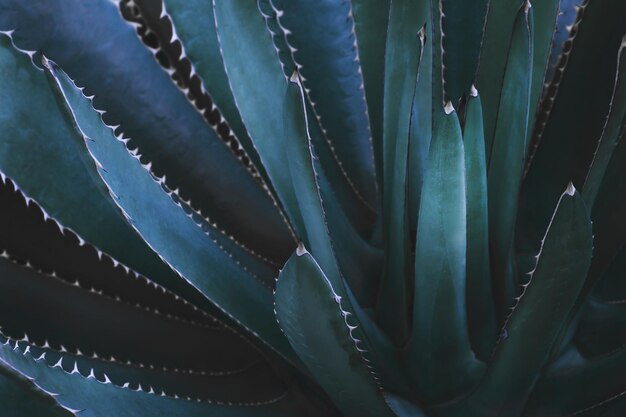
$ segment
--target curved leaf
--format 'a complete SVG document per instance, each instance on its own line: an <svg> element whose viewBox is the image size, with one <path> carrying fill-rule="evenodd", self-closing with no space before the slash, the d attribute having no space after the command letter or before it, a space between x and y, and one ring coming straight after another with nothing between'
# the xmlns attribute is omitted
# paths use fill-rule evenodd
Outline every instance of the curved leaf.
<svg viewBox="0 0 626 417"><path fill-rule="evenodd" d="M224 143L169 77L168 73L160 67L152 53L142 44L133 27L121 17L117 1L103 0L42 0L25 3L18 0L1 0L0 30L11 31L15 43L22 49L40 51L63 67L78 84L86 88L86 94L95 96L96 107L106 112L104 117L109 125L122 125L117 129L132 139L131 148L138 147L144 162L151 162L154 173L160 177L165 175L168 186L172 189L180 188L182 196L193 201L195 206L223 228L265 255L281 261L286 259L295 246L286 224L269 193L241 162L230 147ZM250 216L247 207L256 207L256 216Z"/></svg>
<svg viewBox="0 0 626 417"><path fill-rule="evenodd" d="M52 61L46 61L47 69L61 97L65 102L84 140L85 149L96 165L98 173L109 189L113 200L120 208L130 223L159 255L169 265L217 306L249 331L286 357L291 359L292 353L273 318L270 290L239 265L188 216L182 208L176 205L149 173L128 151L123 140L116 137L111 129L103 123L98 112L92 108L92 104L63 72ZM126 181L130 176L135 180Z"/></svg>
<svg viewBox="0 0 626 417"><path fill-rule="evenodd" d="M415 31L423 22L425 12L418 2L410 1L393 1L391 6L387 37L385 69L383 144L383 234L385 245L385 265L377 305L378 320L388 326L387 330L398 346L404 344L408 338L409 286L411 271L408 206L409 140L412 109L421 57L423 51L424 33L422 29Z"/></svg>
<svg viewBox="0 0 626 417"><path fill-rule="evenodd" d="M287 43L293 48L292 53L310 100L339 163L354 186L354 190L373 211L377 204L376 174L374 167L373 147L361 72L351 7L351 3L339 0L326 0L313 3L307 1L293 0L288 1L272 0L278 11L280 25L285 28Z"/></svg>
<svg viewBox="0 0 626 417"><path fill-rule="evenodd" d="M486 18L489 0L473 0L457 1L441 0L441 7L444 17L442 21L443 42L442 47L443 51L444 81L445 99L457 103L460 98L468 92L475 78L483 35L484 23Z"/></svg>
<svg viewBox="0 0 626 417"><path fill-rule="evenodd" d="M174 398L147 391L118 387L106 381L101 381L96 378L66 371L61 367L49 367L44 358L35 358L28 349L19 347L16 343L2 336L0 340L0 363L29 379L40 389L53 395L59 404L73 413L91 417L102 417L112 415L124 415L129 413L133 415L148 415L156 417L169 417L175 415L184 415L188 417L205 417L209 416L232 417L284 417L293 416L294 412L306 415L310 412L293 406L290 395L277 398L272 402L255 404L227 404L216 402L200 402L192 400Z"/></svg>
<svg viewBox="0 0 626 417"><path fill-rule="evenodd" d="M466 284L469 336L474 351L479 359L486 361L490 356L497 337L498 332L491 277L489 253L487 176L483 121L481 101L477 91L473 89L467 101L465 125L463 134L465 155L466 191L467 205L467 247Z"/></svg>
<svg viewBox="0 0 626 417"><path fill-rule="evenodd" d="M493 279L498 303L497 310L500 324L517 293L518 282L509 272L512 260L513 239L517 215L518 198L520 189L527 146L527 131L529 116L529 105L533 59L533 13L529 2L525 2L519 10L515 20L504 75L493 139L491 151L488 168L489 239Z"/></svg>
<svg viewBox="0 0 626 417"><path fill-rule="evenodd" d="M358 51L363 78L374 151L377 178L379 188L382 188L382 171L383 165L382 148L384 80L385 66L385 50L389 12L391 0L352 0L352 7Z"/></svg>
<svg viewBox="0 0 626 417"><path fill-rule="evenodd" d="M545 103L548 107L545 123L536 126L533 139L537 148L528 166L520 196L520 215L516 236L518 251L530 255L535 255L540 245L540 239L549 221L554 207L563 188L571 181L581 189L605 122L613 89L617 64L616 53L607 51L617 51L626 30L626 25L621 17L626 13L626 3L620 2L613 4L606 2L586 1L579 10L578 20L573 24L568 49L563 52L567 65L561 69L562 74L552 82L557 88L552 98ZM554 161L559 161L559 169L554 171ZM599 219L592 213L594 221Z"/></svg>
<svg viewBox="0 0 626 417"><path fill-rule="evenodd" d="M335 292L331 283L315 260L301 245L284 267L278 279L275 296L276 302L276 316L291 345L317 381L325 390L342 412L348 415L377 416L394 416L388 408L359 346L359 341L354 338L352 333L354 328L350 324L349 313L342 309L341 302L342 298Z"/></svg>
<svg viewBox="0 0 626 417"><path fill-rule="evenodd" d="M435 128L435 135L431 145L419 215L415 256L415 280L413 310L413 328L407 351L407 362L415 391L428 403L442 402L453 398L469 390L480 376L482 370L470 347L467 322L465 297L466 239L466 212L464 156L460 125L456 114L450 103L446 108L446 115Z"/></svg>
<svg viewBox="0 0 626 417"><path fill-rule="evenodd" d="M520 415L542 368L547 362L554 344L557 340L561 329L566 326L571 311L583 286L591 260L592 244L591 222L582 198L570 184L566 192L562 195L545 236L537 265L522 295L507 321L484 378L478 388L467 401L471 408L480 413L471 415L512 416Z"/></svg>
<svg viewBox="0 0 626 417"><path fill-rule="evenodd" d="M0 404L2 404L2 413L8 417L25 417L36 416L67 417L75 415L59 407L54 400L44 393L36 389L30 381L3 367L0 367Z"/></svg>

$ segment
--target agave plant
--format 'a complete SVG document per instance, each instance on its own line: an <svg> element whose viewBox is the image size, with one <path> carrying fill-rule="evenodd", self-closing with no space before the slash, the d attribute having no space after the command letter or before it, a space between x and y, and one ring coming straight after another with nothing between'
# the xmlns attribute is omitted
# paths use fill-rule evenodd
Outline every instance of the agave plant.
<svg viewBox="0 0 626 417"><path fill-rule="evenodd" d="M605 0L496 0L31 0L0 0L0 312L0 396L3 416L423 416L622 416L626 414L626 147L626 2Z"/></svg>

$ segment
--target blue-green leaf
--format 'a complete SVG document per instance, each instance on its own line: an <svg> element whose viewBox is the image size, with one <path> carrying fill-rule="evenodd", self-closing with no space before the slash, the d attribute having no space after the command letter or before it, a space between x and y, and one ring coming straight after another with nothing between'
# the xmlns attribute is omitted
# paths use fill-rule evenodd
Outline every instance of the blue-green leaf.
<svg viewBox="0 0 626 417"><path fill-rule="evenodd" d="M476 410L468 415L519 416L542 368L547 362L560 331L566 325L571 311L583 286L591 260L592 244L592 234L588 211L582 198L571 184L562 196L545 236L537 264L530 281L506 323L490 364L479 387L468 400L469 410Z"/></svg>
<svg viewBox="0 0 626 417"><path fill-rule="evenodd" d="M367 106L354 29L354 23L350 2L341 0L326 0L315 2L296 0L273 0L272 2L279 11L279 23L285 30L287 43L292 47L292 55L297 65L309 98L338 160L346 175L354 186L354 190L371 209L377 206L377 192L372 139L367 112Z"/></svg>
<svg viewBox="0 0 626 417"><path fill-rule="evenodd" d="M464 153L460 125L452 104L447 104L445 111L446 115L436 126L433 141L431 145L420 208L415 255L415 280L413 308L413 327L406 358L415 390L419 396L429 403L444 402L471 390L481 373L482 366L475 358L470 346L467 323L465 270L466 266L466 213Z"/></svg>
<svg viewBox="0 0 626 417"><path fill-rule="evenodd" d="M85 150L94 161L98 173L109 189L113 200L123 212L129 222L164 261L222 310L234 318L244 327L288 358L293 355L273 318L271 295L269 289L247 272L198 226L162 189L158 182L153 179L150 174L128 151L123 140L116 137L111 129L103 123L98 112L93 109L91 101L83 96L72 80L51 61L46 61L47 69L60 96L64 100L84 141ZM134 181L126 181L131 176Z"/></svg>
<svg viewBox="0 0 626 417"><path fill-rule="evenodd" d="M244 165L175 84L150 51L141 42L133 26L122 19L117 1L103 0L39 0L26 3L16 0L0 0L0 30L10 31L17 46L25 50L40 51L63 67L76 82L85 89L87 95L95 95L95 107L106 112L104 117L109 125L121 125L116 133L122 132L131 139L130 148L138 147L144 163L151 162L152 171L161 178L165 174L167 185L172 189L179 188L183 198L192 200L195 208L200 210L214 222L265 255L279 261L286 259L295 246L286 224L269 193ZM254 206L256 216L250 216L248 208Z"/></svg>
<svg viewBox="0 0 626 417"><path fill-rule="evenodd" d="M409 234L408 198L409 152L409 140L412 109L424 41L423 22L425 12L418 1L392 1L388 28L385 67L383 148L383 234L385 246L385 258L384 275L381 284L377 307L379 321L387 326L387 330L398 345L404 344L408 338L409 298L409 285L412 268Z"/></svg>
<svg viewBox="0 0 626 417"><path fill-rule="evenodd" d="M513 238L516 223L518 199L523 173L525 156L527 147L527 131L533 55L533 21L531 4L526 1L519 10L514 25L504 72L503 81L488 168L489 239L492 270L500 322L517 291L518 284L510 272L512 257Z"/></svg>
<svg viewBox="0 0 626 417"><path fill-rule="evenodd" d="M345 415L374 416L394 416L387 406L375 378L364 357L368 353L363 351L359 341L353 335L354 328L351 315L342 308L342 297L338 295L333 286L315 260L301 245L284 267L279 277L275 294L277 318L291 345L314 377ZM309 320L314 316L316 320Z"/></svg>
<svg viewBox="0 0 626 417"><path fill-rule="evenodd" d="M467 100L465 125L463 134L464 138L466 185L467 211L467 255L466 276L468 321L470 340L478 358L485 361L489 358L496 340L498 331L492 285L489 254L487 177L486 160L484 142L483 119L481 101L477 91L473 88Z"/></svg>

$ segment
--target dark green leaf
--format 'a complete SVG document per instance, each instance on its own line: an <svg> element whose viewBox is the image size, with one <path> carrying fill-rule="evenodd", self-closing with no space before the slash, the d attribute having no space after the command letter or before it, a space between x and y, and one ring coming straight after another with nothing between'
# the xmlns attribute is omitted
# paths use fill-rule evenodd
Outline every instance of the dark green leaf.
<svg viewBox="0 0 626 417"><path fill-rule="evenodd" d="M358 50L362 70L373 144L377 178L379 188L382 188L382 175L383 161L382 157L384 74L385 60L385 50L389 12L391 0L352 0L352 10L355 26Z"/></svg>
<svg viewBox="0 0 626 417"><path fill-rule="evenodd" d="M17 343L2 336L0 348L0 362L32 381L38 388L52 394L60 405L73 413L88 417L101 417L113 415L148 415L156 417L169 417L179 415L187 417L205 417L209 416L230 417L286 417L301 414L307 416L308 411L299 409L293 405L294 393L290 392L272 401L258 404L226 404L215 401L211 402L200 402L184 399L178 399L150 392L148 388L137 391L129 387L125 388L116 386L105 380L101 381L92 376L69 372L61 367L51 367L45 362L45 358L37 358L26 348L21 348Z"/></svg>
<svg viewBox="0 0 626 417"><path fill-rule="evenodd" d="M138 147L144 162L151 162L154 173L160 177L166 175L168 186L172 189L180 188L182 197L193 200L194 206L231 234L246 242L256 250L279 261L286 259L295 245L285 222L267 190L248 170L226 143L222 140L160 66L150 50L142 44L132 25L122 19L117 1L97 0L42 0L25 3L18 0L1 0L0 30L12 30L13 41L22 49L40 51L63 67L88 95L95 94L95 106L107 113L103 116L109 125L122 125L117 129L132 139L130 148ZM249 207L255 207L255 216L249 216Z"/></svg>
<svg viewBox="0 0 626 417"><path fill-rule="evenodd" d="M408 339L409 297L409 286L412 267L409 234L410 230L408 211L409 140L411 116L424 40L423 22L426 8L420 6L420 1L392 1L388 28L385 64L383 146L383 228L385 247L385 259L384 274L380 289L377 306L379 321L387 326L386 330L400 347Z"/></svg>
<svg viewBox="0 0 626 417"><path fill-rule="evenodd" d="M286 357L292 357L292 353L273 318L271 292L253 276L248 273L190 218L181 207L177 206L150 174L127 150L124 142L116 137L111 129L104 124L90 102L66 75L53 62L47 61L47 68L59 94L65 102L84 140L85 149L96 165L98 173L111 192L112 199L124 213L130 223L156 252L176 271L222 310L237 320L240 324ZM134 181L127 181L130 176Z"/></svg>
<svg viewBox="0 0 626 417"><path fill-rule="evenodd" d="M301 245L284 267L279 277L275 294L277 318L291 345L314 377L345 415L374 416L394 416L385 403L372 371L364 357L368 353L361 350L360 342L353 337L352 316L342 308L342 297L335 292L333 286L320 267L306 250Z"/></svg>
<svg viewBox="0 0 626 417"><path fill-rule="evenodd" d="M517 282L510 272L511 268L514 231L516 222L519 191L520 190L527 144L527 130L533 56L533 18L531 5L526 1L519 10L514 25L504 72L502 88L499 104L488 168L489 239L492 270L496 296L498 302L497 311L500 324L517 291Z"/></svg>
<svg viewBox="0 0 626 417"><path fill-rule="evenodd" d="M588 360L583 358L576 349L571 348L562 355L547 371L537 384L523 416L532 417L571 416L576 415L582 417L592 416L591 411L603 405L611 405L626 392L626 383L624 376L626 369L626 352L623 348L600 358ZM620 414L608 414L614 416L620 416Z"/></svg>
<svg viewBox="0 0 626 417"><path fill-rule="evenodd" d="M592 208L614 150L619 140L621 131L624 126L624 119L626 116L626 35L623 39L618 51L617 68L614 87L608 114L606 120L590 169L584 184L583 193L585 200L590 207Z"/></svg>
<svg viewBox="0 0 626 417"><path fill-rule="evenodd" d="M465 124L463 134L464 138L467 210L467 261L466 270L467 280L466 284L468 319L469 333L472 347L479 359L486 361L490 356L497 338L497 324L490 269L488 227L488 206L486 160L484 144L483 118L480 98L477 91L473 89L470 94L467 103Z"/></svg>
<svg viewBox="0 0 626 417"><path fill-rule="evenodd" d="M626 30L626 23L622 17L626 14L626 2L585 1L578 13L578 19L574 24L562 59L564 67L559 69L559 76L554 78L544 106L544 120L536 125L531 148L537 146L536 151L531 150L530 158L520 197L520 215L516 237L518 252L535 256L540 245L540 239L551 217L552 209L556 203L562 190L570 180L581 190L605 122L614 85L617 63L617 51ZM594 222L598 219L591 208ZM558 169L554 169L554 162L558 160Z"/></svg>
<svg viewBox="0 0 626 417"><path fill-rule="evenodd" d="M484 22L486 17L488 4L488 0L469 0L457 1L441 0L440 4L444 16L442 20L443 42L444 87L445 99L457 103L460 98L468 92L475 78L483 35Z"/></svg>
<svg viewBox="0 0 626 417"><path fill-rule="evenodd" d="M127 223L115 205L111 202L105 187L99 180L92 164L81 149L80 136L72 127L58 107L53 93L42 71L33 66L28 56L12 48L9 38L2 35L0 49L0 102L5 110L0 113L0 122L3 127L0 137L0 171L14 180L25 194L36 201L48 215L56 219L64 226L78 232L83 239L133 269L202 307L207 306L200 294L177 277L144 242Z"/></svg>
<svg viewBox="0 0 626 417"><path fill-rule="evenodd" d="M354 191L373 210L377 205L377 192L372 139L368 117L363 80L359 59L351 7L351 2L340 0L326 0L315 2L299 0L273 0L272 2L280 12L279 23L285 29L287 43L292 47L292 54L315 112L341 166L354 187Z"/></svg>
<svg viewBox="0 0 626 417"><path fill-rule="evenodd" d="M426 401L433 403L446 401L462 394L472 388L482 370L470 347L465 302L466 232L465 170L463 144L459 122L452 105L448 104L445 111L446 117L436 126L425 178L418 223L415 259L415 283L413 307L413 329L407 351L407 361L416 392Z"/></svg>
<svg viewBox="0 0 626 417"><path fill-rule="evenodd" d="M53 398L41 391L36 389L30 381L7 368L0 367L0 404L2 404L2 410L3 416L10 417L31 417L35 416L66 417L73 416L73 414L57 405Z"/></svg>
<svg viewBox="0 0 626 417"><path fill-rule="evenodd" d="M546 363L561 328L566 325L570 313L583 286L591 260L592 242L591 222L582 198L571 184L562 196L545 236L536 267L527 286L505 325L487 372L478 389L472 395L467 403L475 413L469 415L511 416L521 415L525 403L542 368Z"/></svg>

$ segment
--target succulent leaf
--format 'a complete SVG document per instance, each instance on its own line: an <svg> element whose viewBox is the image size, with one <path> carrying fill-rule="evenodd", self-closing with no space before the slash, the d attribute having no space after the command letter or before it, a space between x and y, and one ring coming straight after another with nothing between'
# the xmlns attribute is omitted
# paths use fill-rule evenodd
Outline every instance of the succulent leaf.
<svg viewBox="0 0 626 417"><path fill-rule="evenodd" d="M279 261L284 261L295 245L282 216L267 190L248 170L230 147L223 142L170 78L169 74L160 67L152 53L144 47L131 25L123 20L116 2L101 0L48 2L29 5L13 0L3 0L0 5L11 12L0 15L0 30L11 31L14 42L22 49L40 51L67 70L68 74L86 89L86 94L95 96L96 107L105 112L104 117L109 125L118 126L117 133L123 132L134 140L129 144L132 149L138 148L144 163L150 163L154 174L160 177L166 176L166 182L171 189L179 188L183 198L192 200L196 209L200 209L222 228L246 241L256 250ZM259 222L251 218L244 207L257 206L257 218L263 217L265 221ZM50 6L58 12L49 14ZM93 70L106 67L107 71ZM262 236L270 239L264 242Z"/></svg>
<svg viewBox="0 0 626 417"><path fill-rule="evenodd" d="M284 267L279 277L275 294L277 319L295 351L318 382L335 401L338 408L347 415L380 416L393 416L394 414L387 406L374 375L363 357L367 352L361 351L360 341L353 334L354 327L351 314L342 308L342 297L335 292L334 287L315 260L306 250L304 246L300 246ZM306 326L301 324L313 314L318 318L314 321L308 320Z"/></svg>
<svg viewBox="0 0 626 417"><path fill-rule="evenodd" d="M450 103L446 108L446 115L435 128L433 141L431 145L420 208L415 255L415 276L411 336L406 353L406 359L415 390L426 402L435 403L459 396L469 390L481 375L482 365L475 358L470 346L468 331L465 297L466 287L466 213L464 153L460 126L456 113Z"/></svg>
<svg viewBox="0 0 626 417"><path fill-rule="evenodd" d="M544 239L535 270L502 330L501 336L481 384L467 402L474 405L479 416L481 410L495 416L510 416L521 415L528 397L538 377L539 372L548 360L553 344L557 341L560 329L566 325L571 311L584 284L591 259L592 245L592 234L588 211L581 196L570 183L558 204Z"/></svg>
<svg viewBox="0 0 626 417"><path fill-rule="evenodd" d="M473 89L470 93L467 103L465 124L463 134L465 157L466 192L467 206L467 221L466 287L469 334L472 347L479 359L485 361L489 358L497 338L498 329L491 275L489 251L487 173L482 109L480 97L477 90Z"/></svg>
<svg viewBox="0 0 626 417"><path fill-rule="evenodd" d="M377 311L380 322L389 324L388 331L398 345L404 344L408 338L409 294L411 271L411 253L409 243L408 186L409 168L409 142L412 108L423 48L424 36L423 26L426 12L424 2L404 1L394 1L391 5L387 37L385 64L383 147L383 228L385 247L385 261L384 272L377 303Z"/></svg>
<svg viewBox="0 0 626 417"><path fill-rule="evenodd" d="M519 10L515 20L503 77L502 92L499 103L493 138L486 141L491 145L488 162L489 239L493 278L499 304L497 308L500 324L506 309L510 307L520 282L511 271L513 240L517 214L518 199L527 147L527 129L529 117L529 104L533 63L533 10L527 1Z"/></svg>
<svg viewBox="0 0 626 417"><path fill-rule="evenodd" d="M313 3L299 0L271 0L277 11L279 25L284 28L285 36L310 101L339 164L354 187L354 191L373 211L377 204L376 176L374 166L373 146L367 111L362 72L360 66L351 3L343 0L325 0Z"/></svg>
<svg viewBox="0 0 626 417"><path fill-rule="evenodd" d="M60 96L64 100L84 140L85 151L92 158L102 179L109 189L112 199L124 214L128 221L168 265L223 311L236 318L242 326L281 353L289 358L292 354L272 317L270 291L218 246L163 190L159 184L133 155L129 153L123 140L115 136L113 130L102 122L100 115L68 76L51 61L47 61L47 70ZM247 303L236 302L231 296L233 292L247 298ZM134 181L126 181L131 176Z"/></svg>

